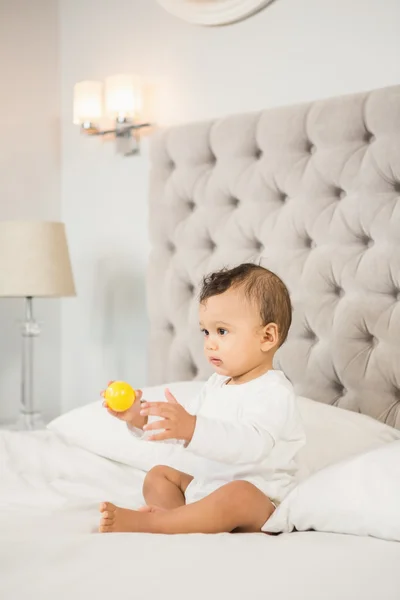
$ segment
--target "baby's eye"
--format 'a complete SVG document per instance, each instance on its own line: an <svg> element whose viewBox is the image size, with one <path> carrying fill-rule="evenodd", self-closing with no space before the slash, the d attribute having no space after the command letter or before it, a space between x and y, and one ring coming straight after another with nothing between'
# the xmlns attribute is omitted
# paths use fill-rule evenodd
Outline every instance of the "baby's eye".
<svg viewBox="0 0 400 600"><path fill-rule="evenodd" d="M217 331L219 335L223 336L227 334L228 333L227 329L222 328L218 328Z"/></svg>
<svg viewBox="0 0 400 600"><path fill-rule="evenodd" d="M208 330L204 329L201 329L201 332L205 335L203 336L208 336L209 334Z"/></svg>

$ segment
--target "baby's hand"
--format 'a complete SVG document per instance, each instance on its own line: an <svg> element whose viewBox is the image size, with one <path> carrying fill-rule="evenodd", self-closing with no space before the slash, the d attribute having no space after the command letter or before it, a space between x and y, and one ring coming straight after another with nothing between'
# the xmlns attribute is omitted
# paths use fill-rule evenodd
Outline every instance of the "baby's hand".
<svg viewBox="0 0 400 600"><path fill-rule="evenodd" d="M192 439L196 425L196 417L187 412L177 401L170 391L166 388L165 395L168 402L142 402L140 414L146 417L152 415L163 418L150 424L145 424L143 428L145 431L164 430L161 433L153 434L149 437L149 441L161 441L171 439L183 440L188 444Z"/></svg>
<svg viewBox="0 0 400 600"><path fill-rule="evenodd" d="M135 400L131 407L125 411L115 411L111 409L108 405L106 400L104 400L103 405L107 410L109 414L125 422L130 426L142 429L147 422L147 419L140 415L141 406L142 390L135 390ZM104 399L105 394L105 390L102 390L100 394ZM107 386L114 382L110 381Z"/></svg>

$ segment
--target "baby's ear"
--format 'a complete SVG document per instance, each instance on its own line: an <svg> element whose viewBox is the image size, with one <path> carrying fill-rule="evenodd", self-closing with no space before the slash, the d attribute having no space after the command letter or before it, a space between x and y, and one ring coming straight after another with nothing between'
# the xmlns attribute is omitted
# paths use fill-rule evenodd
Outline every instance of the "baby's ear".
<svg viewBox="0 0 400 600"><path fill-rule="evenodd" d="M279 345L279 337L278 326L274 323L270 323L263 327L262 339L261 344L261 349L264 351L269 351L275 347Z"/></svg>

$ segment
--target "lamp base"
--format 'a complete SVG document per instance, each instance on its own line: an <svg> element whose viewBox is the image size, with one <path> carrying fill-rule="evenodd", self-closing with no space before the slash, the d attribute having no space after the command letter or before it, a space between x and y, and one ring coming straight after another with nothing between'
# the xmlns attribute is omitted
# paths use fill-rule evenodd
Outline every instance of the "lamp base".
<svg viewBox="0 0 400 600"><path fill-rule="evenodd" d="M21 397L21 407L18 419L12 428L13 430L24 431L31 431L45 428L45 424L40 413L36 408L33 399L33 346L34 340L40 333L40 329L37 323L33 317L32 304L32 297L26 297L26 309L25 320L22 325L22 337L23 341L22 364Z"/></svg>

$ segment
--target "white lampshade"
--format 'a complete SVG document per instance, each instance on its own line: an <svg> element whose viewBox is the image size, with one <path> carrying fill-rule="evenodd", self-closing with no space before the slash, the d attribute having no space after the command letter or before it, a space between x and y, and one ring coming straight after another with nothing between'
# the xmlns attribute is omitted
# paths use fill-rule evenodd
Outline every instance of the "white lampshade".
<svg viewBox="0 0 400 600"><path fill-rule="evenodd" d="M76 295L69 255L64 224L59 222L38 222L0 221L0 296L7 297L60 297Z"/></svg>
<svg viewBox="0 0 400 600"><path fill-rule="evenodd" d="M75 84L74 89L73 123L79 125L85 122L96 122L102 117L102 82L96 81L82 81Z"/></svg>
<svg viewBox="0 0 400 600"><path fill-rule="evenodd" d="M106 79L105 98L105 108L107 116L114 119L119 118L129 118L133 119L139 115L142 109L142 87L140 77L133 75L126 75L122 74L109 77Z"/></svg>

